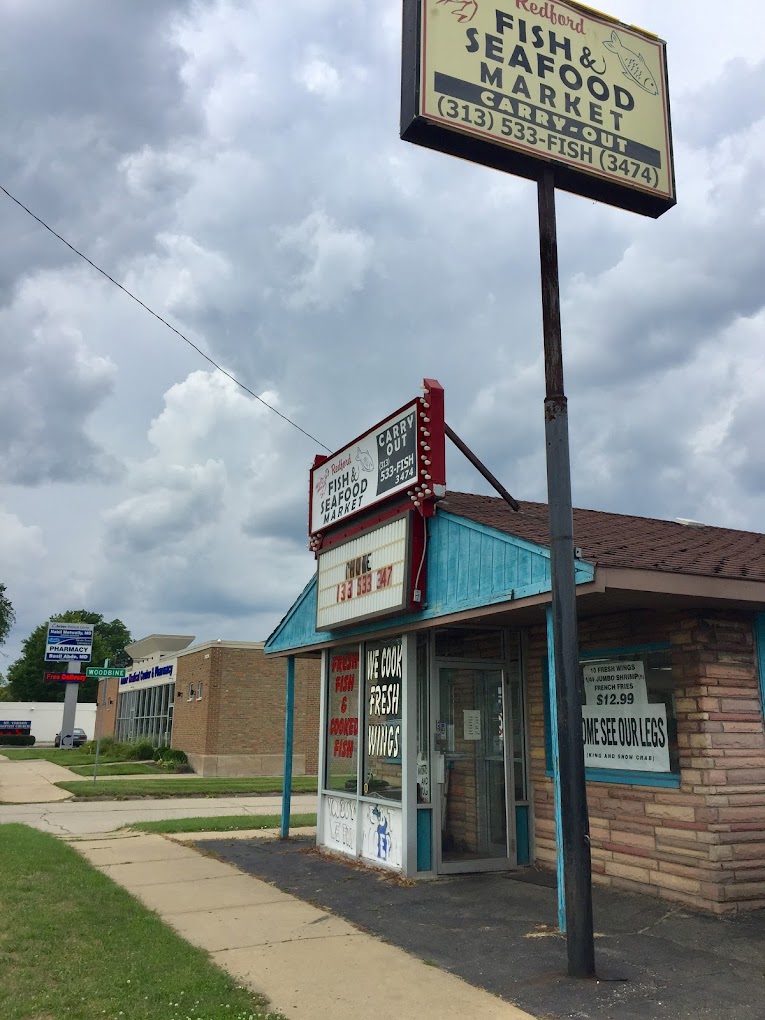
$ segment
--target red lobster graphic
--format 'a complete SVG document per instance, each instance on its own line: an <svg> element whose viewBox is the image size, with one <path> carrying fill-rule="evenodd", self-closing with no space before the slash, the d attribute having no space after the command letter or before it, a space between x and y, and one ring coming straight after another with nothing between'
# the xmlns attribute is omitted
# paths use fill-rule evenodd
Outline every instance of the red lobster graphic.
<svg viewBox="0 0 765 1020"><path fill-rule="evenodd" d="M445 4L452 5L454 9L451 12L457 19L461 23L466 23L471 21L476 15L478 8L477 0L436 0L439 5Z"/></svg>

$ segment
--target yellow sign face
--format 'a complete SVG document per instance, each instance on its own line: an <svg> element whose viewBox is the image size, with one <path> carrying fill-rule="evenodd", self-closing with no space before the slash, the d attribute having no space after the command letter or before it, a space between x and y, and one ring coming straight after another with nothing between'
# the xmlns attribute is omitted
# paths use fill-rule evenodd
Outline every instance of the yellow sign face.
<svg viewBox="0 0 765 1020"><path fill-rule="evenodd" d="M664 42L578 5L550 0L421 0L419 114L427 122L487 142L624 187L649 194L667 207L675 202Z"/></svg>

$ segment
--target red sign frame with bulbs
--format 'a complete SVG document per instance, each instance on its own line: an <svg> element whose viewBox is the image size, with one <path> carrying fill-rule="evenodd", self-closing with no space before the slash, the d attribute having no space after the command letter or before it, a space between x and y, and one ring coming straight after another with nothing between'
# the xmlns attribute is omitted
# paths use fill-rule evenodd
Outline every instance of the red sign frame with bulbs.
<svg viewBox="0 0 765 1020"><path fill-rule="evenodd" d="M424 379L423 393L330 456L317 456L310 473L309 494L309 547L318 559L321 553L350 542L403 515L408 518L408 552L405 567L405 605L397 610L423 608L425 587L425 518L434 516L436 504L445 494L445 449L444 390L436 380ZM358 616L336 623L333 628L358 623ZM353 580L357 586L365 580L363 576ZM366 599L359 600L359 613Z"/></svg>
<svg viewBox="0 0 765 1020"><path fill-rule="evenodd" d="M413 505L423 517L433 516L437 500L443 497L445 489L445 455L444 390L436 380L424 379L422 394L330 456L317 456L310 473L309 494L309 522L310 548L317 553L331 535L335 536L363 518L365 527L371 525L370 513Z"/></svg>

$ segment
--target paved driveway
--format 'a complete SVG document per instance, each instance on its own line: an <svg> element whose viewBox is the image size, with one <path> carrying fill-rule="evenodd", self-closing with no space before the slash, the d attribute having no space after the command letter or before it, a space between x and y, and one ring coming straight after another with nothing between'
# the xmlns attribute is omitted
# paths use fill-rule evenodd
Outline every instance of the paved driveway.
<svg viewBox="0 0 765 1020"><path fill-rule="evenodd" d="M525 882L500 874L456 876L409 885L317 854L311 841L270 842L262 840L236 841L225 839L204 842L204 850L322 909L327 909L377 936L547 1020L762 1020L765 1012L765 910L726 919L691 912L657 899L594 889L598 981L576 981L566 977L565 942L556 931L556 894L549 875L524 870Z"/></svg>

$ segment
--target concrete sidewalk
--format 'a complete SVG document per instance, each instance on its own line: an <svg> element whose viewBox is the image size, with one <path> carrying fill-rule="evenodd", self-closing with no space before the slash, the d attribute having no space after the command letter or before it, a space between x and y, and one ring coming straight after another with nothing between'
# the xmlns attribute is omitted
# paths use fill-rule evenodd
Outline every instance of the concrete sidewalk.
<svg viewBox="0 0 765 1020"><path fill-rule="evenodd" d="M21 761L11 761L0 755L0 803L9 804L47 803L70 800L74 795L59 788L53 784L72 780L73 774L68 769L43 759L32 759Z"/></svg>
<svg viewBox="0 0 765 1020"><path fill-rule="evenodd" d="M0 823L20 822L57 835L76 836L110 832L137 821L147 821L210 816L281 814L281 795L262 795L258 796L198 797L127 800L121 801L83 801L72 803L24 803L0 805ZM302 794L292 796L291 807L293 813L316 812L316 794Z"/></svg>
<svg viewBox="0 0 765 1020"><path fill-rule="evenodd" d="M89 861L155 911L187 940L209 952L213 961L254 990L267 995L273 1007L293 1020L358 1020L365 1017L396 1016L397 1020L417 1020L437 1014L441 1020L532 1020L531 1015L360 930L351 923L171 839L155 835L115 834L93 839L70 841Z"/></svg>

